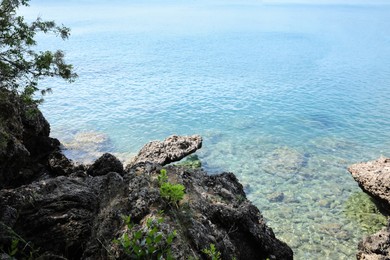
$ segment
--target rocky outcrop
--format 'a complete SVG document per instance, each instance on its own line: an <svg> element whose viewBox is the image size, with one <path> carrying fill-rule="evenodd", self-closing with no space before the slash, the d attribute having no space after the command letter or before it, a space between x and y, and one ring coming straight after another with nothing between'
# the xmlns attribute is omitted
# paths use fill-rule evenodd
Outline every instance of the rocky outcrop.
<svg viewBox="0 0 390 260"><path fill-rule="evenodd" d="M48 157L53 151L57 150L60 144L58 140L49 137L50 131L50 126L36 106L32 105L27 105L15 94L2 88L0 91L0 188L9 186L13 187L31 182L39 176L45 173L45 163Z"/></svg>
<svg viewBox="0 0 390 260"><path fill-rule="evenodd" d="M348 170L363 190L374 198L378 204L387 215L390 211L390 158L379 158L378 160L355 164L349 167ZM365 237L359 244L358 249L357 259L361 259L372 260L370 259L381 260L390 259L390 220L387 227L378 232L373 235Z"/></svg>
<svg viewBox="0 0 390 260"><path fill-rule="evenodd" d="M358 248L359 252L357 255L357 259L366 260L385 260L390 259L390 221L388 226L382 230L373 235L366 237L359 243Z"/></svg>
<svg viewBox="0 0 390 260"><path fill-rule="evenodd" d="M4 189L0 191L0 210L5 213L0 216L0 221L12 229L16 234L40 249L36 254L46 254L62 256L68 259L107 259L113 255L120 259L127 257L123 249L113 242L127 231L122 216L130 216L135 225L140 229L145 227L148 219L164 218L164 228L160 231L165 235L170 231L175 230L177 234L172 245L172 254L175 259L186 259L190 254L198 259L207 259L202 250L214 244L224 260L234 256L238 259L292 259L292 251L287 245L276 238L272 230L266 224L258 209L247 200L242 186L231 172L210 176L203 171L174 166L167 167L169 182L182 184L185 188L185 197L176 207L161 197L157 178L160 173L161 165L147 163L131 168L123 178L119 173L111 172L102 176L93 177L89 175L65 177L61 176L37 182L14 189ZM0 237L0 243L7 245L13 234L5 231Z"/></svg>
<svg viewBox="0 0 390 260"><path fill-rule="evenodd" d="M99 158L88 168L87 173L92 176L98 176L105 175L110 172L114 172L118 173L123 174L123 166L121 162L114 156L108 153L105 153Z"/></svg>
<svg viewBox="0 0 390 260"><path fill-rule="evenodd" d="M353 177L358 183L361 188L376 199L382 204L384 209L390 209L390 158L379 158L378 160L355 164L349 167L348 170L352 175Z"/></svg>
<svg viewBox="0 0 390 260"><path fill-rule="evenodd" d="M173 162L178 161L187 156L193 153L202 146L202 139L199 135L187 136L179 136L173 135L162 141L154 141L150 142L143 147L129 165L132 166L138 163L143 162L147 162L156 163L161 165L165 165Z"/></svg>
<svg viewBox="0 0 390 260"><path fill-rule="evenodd" d="M177 166L162 166L168 163L177 161L201 147L202 141L201 136L182 137L173 135L162 142L151 142L142 149L133 163L124 170L119 160L110 154L105 154L89 166L75 165L58 150L58 141L49 137L50 127L40 112L29 118L26 113L28 109L13 95L9 93L0 103L9 115L2 112L0 162L0 246L2 259L132 259L134 255L142 253L139 248L147 248L146 252L155 259L159 253L171 256L175 259L210 259L207 250L214 246L223 259L292 259L293 253L287 245L276 238L271 228L267 226L260 212L246 197L242 186L231 172L210 176L197 167ZM172 199L176 188L184 192L177 201ZM162 182L167 184L168 195L162 195Z"/></svg>

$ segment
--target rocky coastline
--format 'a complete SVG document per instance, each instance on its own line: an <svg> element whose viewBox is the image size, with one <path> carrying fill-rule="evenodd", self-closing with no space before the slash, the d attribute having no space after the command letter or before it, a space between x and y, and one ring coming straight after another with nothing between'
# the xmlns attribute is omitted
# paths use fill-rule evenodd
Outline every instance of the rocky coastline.
<svg viewBox="0 0 390 260"><path fill-rule="evenodd" d="M59 140L50 137L50 125L36 107L24 105L18 96L6 91L0 91L0 259L128 259L156 259L159 255L166 259L210 259L215 256L225 259L293 259L293 252L289 246L276 238L271 228L267 226L259 210L247 199L243 188L233 173L210 175L199 168L167 164L179 160L201 148L202 140L200 136L172 136L161 142L157 141L146 144L132 162L125 167L115 156L107 153L90 165L76 165L61 153ZM184 195L179 201L162 196L161 182L169 183L168 187L184 187ZM148 249L143 258L140 251L134 245L134 241L140 241L140 245Z"/></svg>
<svg viewBox="0 0 390 260"><path fill-rule="evenodd" d="M202 138L198 136L171 136L162 141L154 141L145 145L126 167L114 156L108 153L104 154L90 165L76 164L62 153L60 141L50 136L50 125L36 106L26 106L17 95L1 89L0 99L0 259L134 259L134 252L126 248L125 237L131 241L137 233L145 241L153 229L162 236L155 242L155 251L164 253L164 259L212 259L212 251L222 259L293 259L293 252L289 246L276 238L271 228L267 226L259 210L247 198L242 186L233 173L209 175L200 168L200 162L190 161L172 165L170 163L179 161L202 147ZM361 188L374 199L385 215L389 215L390 203L390 158L379 158L378 160L351 165L348 169ZM390 220L387 227L372 235L363 238L358 247L357 259L390 259ZM166 182L183 186L185 194L182 199L172 202L161 194L161 173L166 172ZM137 259L156 259L156 254L151 256Z"/></svg>
<svg viewBox="0 0 390 260"><path fill-rule="evenodd" d="M348 169L361 188L374 199L376 203L383 212L384 214L388 216L390 211L390 158L384 158L382 157L373 161L359 163L351 165ZM388 223L386 227L374 234L366 237L359 243L358 248L359 251L356 259L367 260L371 259L380 260L390 259L390 219L388 219Z"/></svg>

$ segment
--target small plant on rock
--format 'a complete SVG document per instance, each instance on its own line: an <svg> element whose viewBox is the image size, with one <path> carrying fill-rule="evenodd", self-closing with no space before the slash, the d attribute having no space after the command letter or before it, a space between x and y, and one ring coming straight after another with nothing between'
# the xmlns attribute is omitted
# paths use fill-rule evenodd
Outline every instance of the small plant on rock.
<svg viewBox="0 0 390 260"><path fill-rule="evenodd" d="M33 244L30 242L28 242L24 239L8 226L1 222L0 223L0 229L5 231L5 235L11 239L10 244L9 246L4 246L2 243L0 246L0 254L3 253L8 254L11 258L9 259L35 259L39 257L39 248L34 248Z"/></svg>
<svg viewBox="0 0 390 260"><path fill-rule="evenodd" d="M174 204L177 206L177 202L178 202L183 199L185 192L184 193L185 188L183 185L179 184L173 184L169 182L168 181L167 173L165 169L161 169L159 177L158 175L158 180L160 187L160 194L162 198L166 199L169 203Z"/></svg>
<svg viewBox="0 0 390 260"><path fill-rule="evenodd" d="M210 247L208 248L203 249L202 252L206 254L211 260L221 260L221 253L216 249L214 244L210 244Z"/></svg>
<svg viewBox="0 0 390 260"><path fill-rule="evenodd" d="M130 216L125 216L123 218L129 230L132 231L129 236L129 234L125 232L119 240L114 240L114 243L121 245L125 253L131 257L135 259L164 259L169 260L173 259L170 247L173 241L176 236L176 231L166 234L161 231L161 225L164 220L162 217L156 219L148 218L146 222L146 228L136 230L135 224L131 222Z"/></svg>

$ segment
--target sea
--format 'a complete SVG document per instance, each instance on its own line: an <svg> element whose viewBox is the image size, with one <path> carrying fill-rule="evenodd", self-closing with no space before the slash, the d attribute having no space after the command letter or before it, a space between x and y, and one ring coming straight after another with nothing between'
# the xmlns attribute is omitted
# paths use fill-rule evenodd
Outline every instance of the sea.
<svg viewBox="0 0 390 260"><path fill-rule="evenodd" d="M37 35L37 50L51 50L62 49L79 76L75 82L70 84L55 78L41 80L40 86L52 88L53 93L45 96L45 101L40 107L51 126L51 135L62 141L64 153L77 162L90 163L104 152L111 152L126 163L149 141L163 139L173 134L182 135L200 134L203 138L203 147L195 153L208 173L234 172L242 184L248 197L259 209L276 236L292 247L295 259L355 259L358 242L366 235L371 234L382 228L386 221L370 198L362 192L347 170L349 165L390 155L390 5L385 3L365 2L304 2L300 3L244 0L194 0L56 1L31 0L30 7L20 10L28 20L38 16L71 27L71 37L64 41L54 35Z"/></svg>

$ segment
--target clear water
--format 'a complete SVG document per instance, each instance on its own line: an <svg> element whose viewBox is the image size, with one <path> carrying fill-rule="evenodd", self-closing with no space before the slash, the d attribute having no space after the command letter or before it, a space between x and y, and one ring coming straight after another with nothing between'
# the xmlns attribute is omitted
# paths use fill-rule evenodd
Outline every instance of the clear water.
<svg viewBox="0 0 390 260"><path fill-rule="evenodd" d="M66 42L42 37L40 48L64 49L70 62L74 64L80 77L74 84L68 85L56 80L46 80L44 85L53 87L54 92L41 107L52 126L52 135L63 141L69 155L78 160L90 161L104 151L112 151L122 158L128 158L150 140L162 139L172 134L201 134L204 138L204 146L198 153L205 168L211 172L233 171L243 184L250 199L258 206L277 236L291 245L297 259L354 259L358 241L369 231L345 213L345 203L361 191L345 169L352 163L390 155L390 5L321 5L265 4L253 2L213 1L197 2L193 1L103 2L33 1L31 8L25 11L28 16L40 15L62 22L72 28L72 37ZM273 202L282 192L285 197Z"/></svg>

